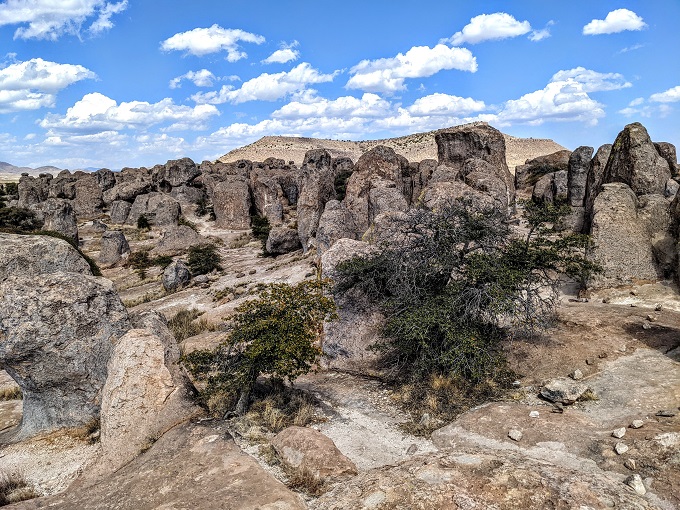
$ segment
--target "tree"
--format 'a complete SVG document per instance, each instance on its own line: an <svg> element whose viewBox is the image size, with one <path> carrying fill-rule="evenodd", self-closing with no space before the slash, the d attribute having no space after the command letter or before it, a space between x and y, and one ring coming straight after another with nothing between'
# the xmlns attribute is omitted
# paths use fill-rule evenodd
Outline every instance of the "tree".
<svg viewBox="0 0 680 510"><path fill-rule="evenodd" d="M471 202L454 201L436 211L417 209L391 219L392 224L383 229L391 234L378 241L378 253L367 258L356 258L338 266L337 293L356 287L382 306L387 319L384 333L387 340L377 345L392 376L400 380L422 380L433 374L459 378L474 384L497 375L505 363L498 341L517 332L532 333L548 327L553 321L561 273L575 275L596 271L597 267L584 258L585 249L589 241L587 236L558 232L559 221L569 209L552 206L542 207L525 202L527 228L512 230L501 211L493 209L479 210Z"/></svg>
<svg viewBox="0 0 680 510"><path fill-rule="evenodd" d="M222 270L221 263L222 259L221 255L217 252L217 247L213 244L208 244L206 245L190 247L188 254L188 266L193 276L209 273L214 270Z"/></svg>
<svg viewBox="0 0 680 510"><path fill-rule="evenodd" d="M321 352L316 343L324 322L336 318L334 301L323 292L329 287L325 281L304 281L295 285L273 284L264 287L258 298L239 305L232 320L233 330L226 341L215 352L197 351L184 357L184 362L191 372L206 383L206 395L222 392L233 404L226 407L239 415L244 414L249 406L251 393L258 377L262 375L293 381L298 377L311 371Z"/></svg>

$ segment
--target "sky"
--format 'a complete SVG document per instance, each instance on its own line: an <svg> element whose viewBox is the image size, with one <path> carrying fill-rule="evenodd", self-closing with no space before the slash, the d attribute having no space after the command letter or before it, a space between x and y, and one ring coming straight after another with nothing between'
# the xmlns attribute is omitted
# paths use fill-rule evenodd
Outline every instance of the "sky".
<svg viewBox="0 0 680 510"><path fill-rule="evenodd" d="M543 0L488 1L434 0L403 1L237 0L0 0L0 160L21 166L53 165L62 168L113 168L148 166L187 156L198 162L215 158L269 134L357 140L394 137L481 120L513 136L552 139L570 149L613 142L618 132L629 122L643 122L654 140L680 144L680 30L680 0L629 1L589 0L550 3Z"/></svg>

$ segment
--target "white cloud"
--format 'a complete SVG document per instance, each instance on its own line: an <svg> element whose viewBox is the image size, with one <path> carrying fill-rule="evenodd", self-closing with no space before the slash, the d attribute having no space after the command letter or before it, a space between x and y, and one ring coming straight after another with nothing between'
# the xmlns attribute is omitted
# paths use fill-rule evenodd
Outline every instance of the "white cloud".
<svg viewBox="0 0 680 510"><path fill-rule="evenodd" d="M238 90L228 85L223 86L220 91L194 94L191 99L200 104L220 104L227 103L238 104L250 101L274 101L303 90L310 84L331 82L337 73L323 74L308 63L301 63L289 71L271 74L264 73L257 77L244 82Z"/></svg>
<svg viewBox="0 0 680 510"><path fill-rule="evenodd" d="M475 58L469 50L464 48L451 48L442 44L438 44L434 47L422 46L413 47L404 54L399 53L396 57L362 61L350 70L351 77L347 83L345 88L354 89L359 89L370 92L377 92L392 93L407 89L404 83L406 78L419 78L431 76L443 70L455 69L464 71L477 72L477 63Z"/></svg>
<svg viewBox="0 0 680 510"><path fill-rule="evenodd" d="M31 38L56 40L64 34L78 35L85 22L94 15L98 17L91 25L88 30L92 33L98 33L112 27L111 17L121 12L127 8L127 0L116 3L111 3L104 0L72 0L66 1L44 0L8 0L0 5L0 26L9 25L22 25L14 32L14 38L31 39Z"/></svg>
<svg viewBox="0 0 680 510"><path fill-rule="evenodd" d="M187 80L193 82L196 87L209 87L213 86L214 82L220 80L213 73L206 69L202 69L198 71L190 71L182 75L172 79L169 84L170 88L173 89L180 88L182 80Z"/></svg>
<svg viewBox="0 0 680 510"><path fill-rule="evenodd" d="M676 86L665 91L664 92L652 94L650 97L650 101L657 102L665 103L674 102L680 101L680 86Z"/></svg>
<svg viewBox="0 0 680 510"><path fill-rule="evenodd" d="M618 9L608 13L604 20L594 19L583 27L583 35L596 35L616 33L629 30L634 31L638 31L648 27L642 18L632 11L625 9Z"/></svg>
<svg viewBox="0 0 680 510"><path fill-rule="evenodd" d="M153 125L165 123L182 123L195 129L205 128L206 123L211 117L220 114L213 105L198 105L194 107L175 105L170 97L155 103L139 101L123 102L119 104L114 100L100 93L89 93L67 110L66 115L48 114L40 123L41 127L57 132L66 133L92 133L121 130L126 128L143 129Z"/></svg>
<svg viewBox="0 0 680 510"><path fill-rule="evenodd" d="M412 115L417 117L428 116L460 116L475 112L480 112L486 110L487 108L484 102L469 97L465 98L441 93L435 93L418 99L406 110Z"/></svg>
<svg viewBox="0 0 680 510"><path fill-rule="evenodd" d="M640 97L633 100L629 103L629 106L636 106L640 105L644 103L644 98Z"/></svg>
<svg viewBox="0 0 680 510"><path fill-rule="evenodd" d="M264 36L251 33L238 29L225 29L216 24L208 28L198 28L185 32L175 34L161 43L161 50L166 51L184 51L188 54L199 56L225 51L229 62L234 62L247 57L246 53L242 51L239 42L261 44L265 42Z"/></svg>
<svg viewBox="0 0 680 510"><path fill-rule="evenodd" d="M601 73L583 68L579 67L569 70L563 70L556 73L552 77L551 82L565 82L572 79L581 85L580 89L584 92L593 92L617 90L632 87L631 83L626 81L623 75L616 73Z"/></svg>
<svg viewBox="0 0 680 510"><path fill-rule="evenodd" d="M625 47L618 51L618 54L621 54L637 50L642 48L646 45L642 44L636 44L634 45L629 47Z"/></svg>
<svg viewBox="0 0 680 510"><path fill-rule="evenodd" d="M297 60L300 56L300 52L294 48L300 45L298 41L293 41L292 43L288 44L283 43L280 48L274 52L268 57L260 62L264 64L281 63L285 63Z"/></svg>
<svg viewBox="0 0 680 510"><path fill-rule="evenodd" d="M54 105L57 92L80 80L96 78L96 74L81 65L63 64L47 61L40 58L36 58L28 61L13 63L0 70L0 113L5 113L17 111L33 110Z"/></svg>
<svg viewBox="0 0 680 510"><path fill-rule="evenodd" d="M549 27L555 24L554 20L551 20L547 23L545 28L538 30L533 30L528 38L533 42L538 42L547 38L551 37L551 33Z"/></svg>
<svg viewBox="0 0 680 510"><path fill-rule="evenodd" d="M455 46L467 43L472 44L476 44L488 40L498 40L523 35L531 31L531 24L527 21L518 21L512 15L502 12L498 12L491 14L483 14L473 17L467 25L460 32L456 32L451 38L440 41L443 42L448 42Z"/></svg>
<svg viewBox="0 0 680 510"><path fill-rule="evenodd" d="M331 118L378 118L389 114L392 107L390 102L373 93L364 93L360 99L350 96L346 96L331 100L316 96L309 97L303 100L290 102L272 113L272 117L278 119L302 119L326 117Z"/></svg>

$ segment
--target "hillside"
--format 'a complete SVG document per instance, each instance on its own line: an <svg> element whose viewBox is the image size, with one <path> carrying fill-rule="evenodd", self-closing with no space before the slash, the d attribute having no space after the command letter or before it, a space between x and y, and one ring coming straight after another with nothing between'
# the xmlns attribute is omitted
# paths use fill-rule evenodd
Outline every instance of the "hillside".
<svg viewBox="0 0 680 510"><path fill-rule="evenodd" d="M37 176L42 173L50 173L56 176L62 169L52 166L43 166L38 168L20 167L13 165L9 163L0 161L0 182L10 181L8 182L17 181L22 173L27 173L32 176Z"/></svg>
<svg viewBox="0 0 680 510"><path fill-rule="evenodd" d="M437 159L437 151L435 141L435 131L381 140L352 141L280 136L266 136L251 144L233 150L218 159L224 162L231 162L241 159L261 161L269 157L275 157L301 165L305 154L309 150L323 148L329 151L334 158L345 156L356 162L363 153L378 145L386 145L405 157L410 161L420 161L424 159ZM566 149L550 139L518 138L504 133L506 148L506 158L509 169L514 173L515 166L523 164L528 159Z"/></svg>

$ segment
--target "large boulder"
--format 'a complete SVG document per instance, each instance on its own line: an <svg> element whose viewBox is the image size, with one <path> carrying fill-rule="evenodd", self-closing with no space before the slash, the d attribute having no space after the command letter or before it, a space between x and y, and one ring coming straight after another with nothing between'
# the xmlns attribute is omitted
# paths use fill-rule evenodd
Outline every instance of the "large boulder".
<svg viewBox="0 0 680 510"><path fill-rule="evenodd" d="M99 418L102 391L107 375L107 365L113 344L131 327L127 312L110 281L78 273L60 273L26 276L11 276L0 283L0 368L6 370L23 391L23 416L18 437L25 437L66 427L82 426Z"/></svg>
<svg viewBox="0 0 680 510"><path fill-rule="evenodd" d="M27 174L22 174L18 186L18 207L27 208L44 201L49 197L49 189L50 183L53 178L52 174L42 174L38 177L32 177Z"/></svg>
<svg viewBox="0 0 680 510"><path fill-rule="evenodd" d="M555 173L550 173L542 176L536 183L532 192L532 199L536 204L553 203L555 198L554 189L554 181Z"/></svg>
<svg viewBox="0 0 680 510"><path fill-rule="evenodd" d="M71 201L63 199L53 198L48 198L47 200L33 206L32 209L37 213L37 217L43 221L43 230L51 231L59 233L72 239L77 243L79 238L78 235L78 229L76 215Z"/></svg>
<svg viewBox="0 0 680 510"><path fill-rule="evenodd" d="M85 174L80 176L73 184L75 193L75 197L73 201L76 214L80 219L93 217L101 213L104 205L102 190L98 183L97 178L90 174Z"/></svg>
<svg viewBox="0 0 680 510"><path fill-rule="evenodd" d="M126 168L115 174L116 184L103 193L103 199L106 204L110 204L117 200L122 200L132 202L139 195L149 193L153 187L152 181L147 168Z"/></svg>
<svg viewBox="0 0 680 510"><path fill-rule="evenodd" d="M568 187L567 200L569 205L573 207L583 207L585 200L588 174L591 164L591 159L594 151L593 147L581 146L571 153L568 164L568 171L567 175L568 181Z"/></svg>
<svg viewBox="0 0 680 510"><path fill-rule="evenodd" d="M496 209L503 211L507 211L511 194L507 187L503 172L497 167L482 159L476 158L471 158L465 161L461 170L461 174L466 184L475 190L486 193L494 200Z"/></svg>
<svg viewBox="0 0 680 510"><path fill-rule="evenodd" d="M654 145L659 155L663 157L668 163L671 171L672 177L677 177L679 172L676 148L673 144L666 142L654 142Z"/></svg>
<svg viewBox="0 0 680 510"><path fill-rule="evenodd" d="M156 312L148 312L132 319L134 327L116 341L107 366L108 375L102 391L101 414L101 440L103 460L99 461L100 472L111 473L135 458L141 451L149 446L149 441L159 437L171 428L200 413L200 408L192 402L194 390L178 363L180 355L179 347L168 329L165 319Z"/></svg>
<svg viewBox="0 0 680 510"><path fill-rule="evenodd" d="M326 203L324 211L320 218L316 236L317 244L317 251L321 254L327 250L338 240L344 238L354 238L358 229L354 224L354 217L344 204L336 200L331 200Z"/></svg>
<svg viewBox="0 0 680 510"><path fill-rule="evenodd" d="M284 227L275 227L270 230L266 243L266 251L271 254L276 255L288 253L300 249L301 245L297 230Z"/></svg>
<svg viewBox="0 0 680 510"><path fill-rule="evenodd" d="M449 205L453 202L457 200L469 201L476 208L480 210L491 209L497 207L498 201L488 193L475 189L459 180L441 181L433 179L427 187L423 190L421 200L422 205L430 210L436 210Z"/></svg>
<svg viewBox="0 0 680 510"><path fill-rule="evenodd" d="M517 190L520 190L534 186L540 178L544 175L561 171L567 171L571 151L566 150L562 150L554 153L537 157L526 161L524 165L520 165L515 168L515 186Z"/></svg>
<svg viewBox="0 0 680 510"><path fill-rule="evenodd" d="M96 171L92 174L95 178L102 191L102 192L106 191L110 189L115 185L116 181L115 175L110 169L103 168Z"/></svg>
<svg viewBox="0 0 680 510"><path fill-rule="evenodd" d="M427 159L421 161L418 165L418 173L411 173L411 204L418 204L422 191L428 184L431 177L438 165L437 161L433 159Z"/></svg>
<svg viewBox="0 0 680 510"><path fill-rule="evenodd" d="M322 481L340 481L351 477L357 474L356 465L344 455L340 451L330 438L311 428L293 426L285 429L276 435L271 442L279 457L287 467L301 473L310 475Z"/></svg>
<svg viewBox="0 0 680 510"><path fill-rule="evenodd" d="M12 276L18 276L30 278L40 274L65 273L78 273L86 275L92 275L89 265L81 255L70 244L63 240L48 236L36 235L17 235L0 233L0 282Z"/></svg>
<svg viewBox="0 0 680 510"><path fill-rule="evenodd" d="M190 283L191 279L191 274L187 265L181 260L174 261L165 268L162 275L161 282L163 287L166 292L174 292L184 287Z"/></svg>
<svg viewBox="0 0 680 510"><path fill-rule="evenodd" d="M183 158L178 160L170 160L164 165L159 165L153 168L151 173L152 181L157 187L161 191L169 192L173 188L188 184L194 179L199 176L201 172L194 162L189 158Z"/></svg>
<svg viewBox="0 0 680 510"><path fill-rule="evenodd" d="M636 195L651 194L664 194L666 184L671 175L671 171L668 161L659 154L643 125L639 123L628 124L619 134L614 144L606 166L604 179L605 183L619 182L627 184Z"/></svg>
<svg viewBox="0 0 680 510"><path fill-rule="evenodd" d="M589 233L591 228L593 207L596 196L599 194L604 178L604 173L612 148L612 144L606 144L599 147L592 160L589 168L586 186L586 195L584 205L585 209L584 218L584 233Z"/></svg>
<svg viewBox="0 0 680 510"><path fill-rule="evenodd" d="M162 193L150 193L137 196L129 212L126 224L132 225L136 225L139 217L144 216L148 220L150 224L161 227L177 225L181 213L181 209L179 203L171 197Z"/></svg>
<svg viewBox="0 0 680 510"><path fill-rule="evenodd" d="M101 266L107 268L113 267L130 254L130 248L126 238L123 232L118 230L107 230L102 234L100 251L98 261Z"/></svg>
<svg viewBox="0 0 680 510"><path fill-rule="evenodd" d="M323 212L326 203L336 197L334 182L336 173L331 164L331 156L325 149L309 150L305 155L304 161L298 177L298 187L300 191L297 202L297 218L299 239L305 252L309 249L307 245L309 239L316 236L320 218Z"/></svg>
<svg viewBox="0 0 680 510"><path fill-rule="evenodd" d="M250 228L250 217L251 201L250 192L246 178L238 175L230 175L225 177L225 180L215 185L212 195L212 199L216 220L216 226L223 228L234 229L238 230Z"/></svg>
<svg viewBox="0 0 680 510"><path fill-rule="evenodd" d="M156 255L177 255L185 253L192 247L204 245L209 243L208 239L197 232L187 225L179 225L179 226L167 228L163 233L160 240L152 250L152 253Z"/></svg>
<svg viewBox="0 0 680 510"><path fill-rule="evenodd" d="M128 219L132 204L129 202L121 200L117 200L111 203L109 215L112 223L121 225L126 223L127 219Z"/></svg>
<svg viewBox="0 0 680 510"><path fill-rule="evenodd" d="M283 223L285 209L290 205L294 205L298 198L298 189L296 173L281 160L270 158L264 162L253 165L249 183L252 194L253 204L256 214L267 218L271 225L279 226Z"/></svg>

